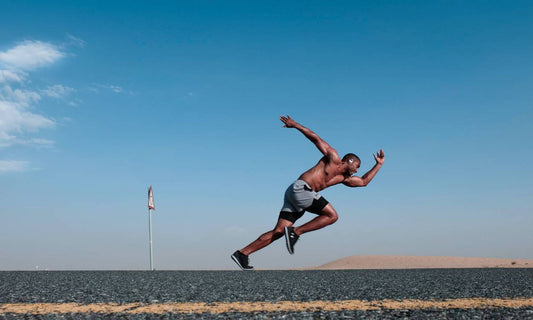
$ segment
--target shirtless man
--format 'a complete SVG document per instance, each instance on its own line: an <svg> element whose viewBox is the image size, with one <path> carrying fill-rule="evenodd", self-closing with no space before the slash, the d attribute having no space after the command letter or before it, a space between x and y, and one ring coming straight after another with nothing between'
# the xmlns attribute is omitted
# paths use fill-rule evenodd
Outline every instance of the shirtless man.
<svg viewBox="0 0 533 320"><path fill-rule="evenodd" d="M326 188L341 183L350 187L364 187L371 181L384 163L385 157L382 149L373 155L376 162L372 169L361 177L353 176L358 170L361 164L359 157L352 153L348 153L341 159L334 149L314 132L298 123L287 115L279 117L286 128L296 128L315 145L324 156L320 160L316 165L301 175L298 180L289 186L285 193L284 202L276 225L274 229L263 234L257 239L244 248L233 253L231 257L242 270L254 270L249 264L248 256L252 253L261 249L285 235L287 248L290 254L294 254L294 245L302 234L322 228L335 222L338 218L337 212L328 201L317 193ZM306 211L317 214L315 218L308 222L297 227L292 226Z"/></svg>

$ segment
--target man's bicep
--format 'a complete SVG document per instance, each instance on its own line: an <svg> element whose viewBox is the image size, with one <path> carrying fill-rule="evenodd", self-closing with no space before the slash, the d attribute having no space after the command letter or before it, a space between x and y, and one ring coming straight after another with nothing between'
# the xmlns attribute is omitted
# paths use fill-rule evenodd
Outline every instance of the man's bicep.
<svg viewBox="0 0 533 320"><path fill-rule="evenodd" d="M361 187L366 186L365 182L361 177L355 176L351 176L343 181L343 184L350 187Z"/></svg>

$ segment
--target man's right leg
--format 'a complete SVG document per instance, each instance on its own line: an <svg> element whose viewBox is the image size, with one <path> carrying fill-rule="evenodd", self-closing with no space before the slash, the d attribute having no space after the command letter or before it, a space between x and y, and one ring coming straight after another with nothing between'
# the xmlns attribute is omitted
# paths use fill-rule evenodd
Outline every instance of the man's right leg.
<svg viewBox="0 0 533 320"><path fill-rule="evenodd" d="M320 229L328 225L335 223L338 219L338 215L336 211L329 202L320 212L317 217L306 223L300 226L293 229L295 233L299 236L304 233Z"/></svg>
<svg viewBox="0 0 533 320"><path fill-rule="evenodd" d="M304 233L320 229L337 221L338 217L337 213L330 203L318 211L312 209L309 211L318 214L318 216L306 223L298 227L289 227L285 229L285 236L287 248L290 254L294 254L294 245L298 240L300 235Z"/></svg>
<svg viewBox="0 0 533 320"><path fill-rule="evenodd" d="M267 246L274 241L280 238L284 235L284 228L292 226L294 223L288 220L281 218L279 218L276 225L273 230L271 230L263 234L257 239L239 251L245 255L250 255L250 254L259 250Z"/></svg>

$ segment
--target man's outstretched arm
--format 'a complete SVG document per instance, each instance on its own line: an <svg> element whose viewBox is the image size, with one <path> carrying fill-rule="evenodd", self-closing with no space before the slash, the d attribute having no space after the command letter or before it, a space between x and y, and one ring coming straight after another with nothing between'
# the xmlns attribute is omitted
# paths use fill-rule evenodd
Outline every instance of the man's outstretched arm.
<svg viewBox="0 0 533 320"><path fill-rule="evenodd" d="M361 177L355 176L350 177L343 181L343 184L350 187L363 187L369 184L370 182L375 176L381 167L384 162L385 158L384 152L381 150L373 155L376 161L376 163L371 170L370 170Z"/></svg>
<svg viewBox="0 0 533 320"><path fill-rule="evenodd" d="M308 138L311 142L313 142L322 154L327 155L332 152L336 152L328 143L323 140L315 133L311 130L300 124L295 121L287 115L288 116L281 116L280 119L284 124L283 127L291 128L295 128L304 134L304 136Z"/></svg>

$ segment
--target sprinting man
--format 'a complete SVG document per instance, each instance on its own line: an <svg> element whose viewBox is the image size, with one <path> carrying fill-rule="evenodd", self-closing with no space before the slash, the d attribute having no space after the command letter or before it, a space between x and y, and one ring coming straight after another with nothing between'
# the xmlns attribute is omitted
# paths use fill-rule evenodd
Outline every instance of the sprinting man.
<svg viewBox="0 0 533 320"><path fill-rule="evenodd" d="M384 162L385 156L382 150L373 155L376 162L372 169L361 177L352 175L358 171L361 161L354 153L348 153L341 159L334 149L314 132L298 123L287 115L279 117L286 128L296 128L316 146L323 156L316 165L301 175L285 192L284 201L277 223L273 230L266 232L247 246L234 252L231 257L242 270L254 270L249 264L249 255L263 248L285 235L288 252L293 255L295 244L302 234L322 228L337 221L338 217L337 212L327 200L317 193L328 187L341 183L350 187L364 187L372 180ZM306 211L317 214L315 218L300 226L293 227L294 224Z"/></svg>

